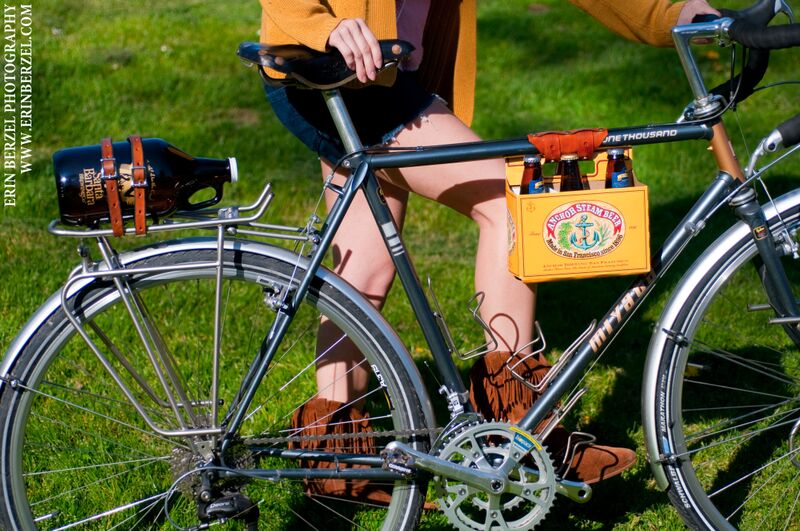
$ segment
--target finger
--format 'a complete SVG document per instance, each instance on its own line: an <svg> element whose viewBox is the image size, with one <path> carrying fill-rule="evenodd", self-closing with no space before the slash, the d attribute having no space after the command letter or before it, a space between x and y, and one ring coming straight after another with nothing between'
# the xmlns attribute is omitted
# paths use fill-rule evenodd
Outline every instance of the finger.
<svg viewBox="0 0 800 531"><path fill-rule="evenodd" d="M368 67L366 66L363 53L355 35L351 32L349 27L345 27L341 34L342 38L350 58L348 63L348 67L356 72L357 77L360 82L365 83L368 78Z"/></svg>
<svg viewBox="0 0 800 531"><path fill-rule="evenodd" d="M362 62L357 58L358 51L348 30L340 24L330 35L328 41L329 46L335 48L339 51L343 58L347 67L351 70L355 72L360 81L365 82L367 77L363 72ZM359 70L362 73L359 75Z"/></svg>
<svg viewBox="0 0 800 531"><path fill-rule="evenodd" d="M346 41L353 50L359 82L366 82L367 78L375 80L377 67L375 63L372 51L368 42L370 35L374 39L371 32L363 21L359 19L347 20L348 23L343 28L346 33Z"/></svg>
<svg viewBox="0 0 800 531"><path fill-rule="evenodd" d="M363 54L371 56L373 66L379 70L383 63L383 59L379 41L363 20L359 19L357 21L361 29L361 33L365 42L366 48L362 48Z"/></svg>

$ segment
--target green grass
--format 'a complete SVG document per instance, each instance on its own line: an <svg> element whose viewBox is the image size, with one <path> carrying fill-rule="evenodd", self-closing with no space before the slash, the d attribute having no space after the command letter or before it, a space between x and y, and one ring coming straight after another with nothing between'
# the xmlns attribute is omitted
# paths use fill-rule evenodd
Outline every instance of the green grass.
<svg viewBox="0 0 800 531"><path fill-rule="evenodd" d="M319 193L319 169L314 157L284 130L270 112L255 72L243 66L233 54L240 40L257 40L259 2L149 1L43 0L35 2L34 171L18 181L17 207L2 209L0 250L0 345L4 350L37 307L59 287L77 261L74 241L58 240L45 231L48 222L58 216L50 156L58 148L96 143L105 135L120 140L133 133L161 137L192 154L211 157L236 156L240 163L241 183L227 188L225 204L252 202L266 180L274 183L277 195L268 220L303 224ZM544 9L528 10L529 1L489 0L479 2L479 71L474 128L484 138L515 137L531 131L653 123L673 120L691 97L674 51L626 43L573 7L554 0L540 1ZM649 332L679 275L673 272L588 379L590 390L571 416L571 425L602 434L604 441L639 448L640 461L630 473L597 488L592 503L578 507L560 500L548 522L556 529L675 529L681 525L665 496L657 491L644 459L639 406L639 383ZM476 229L460 215L418 198L412 198L404 234L422 278L430 276L458 343L469 350L481 337L463 306L472 294L472 267ZM714 163L701 142L656 145L635 150L636 175L650 186L652 242L656 247L714 175ZM540 287L538 318L555 353L563 349L592 319L602 315L628 279L551 283ZM729 130L741 158L777 123L797 112L798 86L791 85L756 94L728 119ZM391 293L385 313L419 361L430 358L424 339L398 289ZM796 57L789 52L776 52L766 82L797 78ZM797 157L771 174L767 181L775 192L793 187L800 173ZM715 83L727 73L727 56L704 54L701 63ZM675 268L686 267L712 236L704 233ZM134 239L120 247L134 247L151 240ZM422 528L438 529L436 518Z"/></svg>

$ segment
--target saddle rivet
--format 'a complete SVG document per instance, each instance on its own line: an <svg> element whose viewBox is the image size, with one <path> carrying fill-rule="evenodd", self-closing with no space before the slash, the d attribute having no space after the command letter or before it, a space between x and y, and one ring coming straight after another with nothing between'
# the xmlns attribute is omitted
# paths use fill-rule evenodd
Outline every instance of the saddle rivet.
<svg viewBox="0 0 800 531"><path fill-rule="evenodd" d="M284 65L285 61L286 60L282 57L275 57L274 59L274 63L279 66L280 66Z"/></svg>
<svg viewBox="0 0 800 531"><path fill-rule="evenodd" d="M400 55L402 52L402 47L398 44L394 44L391 50L394 55Z"/></svg>

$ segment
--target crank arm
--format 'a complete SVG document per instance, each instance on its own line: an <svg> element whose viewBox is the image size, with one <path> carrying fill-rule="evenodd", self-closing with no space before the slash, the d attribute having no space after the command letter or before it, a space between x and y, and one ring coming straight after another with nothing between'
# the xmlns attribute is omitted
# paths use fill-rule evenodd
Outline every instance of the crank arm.
<svg viewBox="0 0 800 531"><path fill-rule="evenodd" d="M577 503L586 503L591 499L593 491L591 487L584 483L560 479L556 479L556 492L561 495ZM528 467L524 467L526 474L537 480L539 476L537 471Z"/></svg>
<svg viewBox="0 0 800 531"><path fill-rule="evenodd" d="M505 492L509 484L502 476L464 467L414 449L403 443L396 441L391 441L386 447L382 453L388 468L398 470L392 466L398 463L411 469L422 470L438 476L462 482L483 492L497 494Z"/></svg>
<svg viewBox="0 0 800 531"><path fill-rule="evenodd" d="M391 465L399 463L402 468L423 470L432 474L459 481L485 492L496 494L506 492L512 494L524 496L525 485L521 485L511 482L507 482L505 478L498 474L493 474L463 467L431 455L415 450L401 442L393 441L388 444L383 453L385 461L390 469L399 469ZM592 488L585 483L563 480L557 480L556 485L556 492L578 503L586 503L592 498ZM526 467L526 471L533 478L538 478L537 472Z"/></svg>
<svg viewBox="0 0 800 531"><path fill-rule="evenodd" d="M590 486L584 483L565 480L556 480L556 492L578 503L586 503L592 498L592 490Z"/></svg>

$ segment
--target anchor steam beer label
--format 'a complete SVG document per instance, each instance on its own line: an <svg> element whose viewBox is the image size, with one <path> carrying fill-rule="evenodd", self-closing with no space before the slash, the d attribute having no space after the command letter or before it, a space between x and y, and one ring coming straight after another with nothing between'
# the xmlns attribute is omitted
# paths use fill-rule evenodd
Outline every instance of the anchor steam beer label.
<svg viewBox="0 0 800 531"><path fill-rule="evenodd" d="M574 259L594 258L609 254L620 245L625 235L625 223L621 212L608 203L597 201L580 201L572 203L562 204L545 217L543 232L546 247L556 255Z"/></svg>

